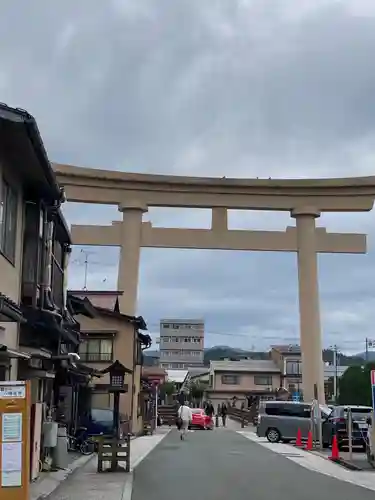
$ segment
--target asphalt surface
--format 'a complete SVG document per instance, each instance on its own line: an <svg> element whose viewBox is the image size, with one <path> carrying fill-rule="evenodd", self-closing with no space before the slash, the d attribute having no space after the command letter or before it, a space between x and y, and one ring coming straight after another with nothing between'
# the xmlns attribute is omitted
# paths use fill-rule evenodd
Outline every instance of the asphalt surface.
<svg viewBox="0 0 375 500"><path fill-rule="evenodd" d="M374 492L306 469L288 459L261 446L230 430L198 431L188 434L184 442L180 441L177 431L173 430L141 463L134 471L133 490L132 500L144 500L148 498L155 500L190 500L197 498L208 500L268 500L312 500L328 498L332 500L352 500L358 497L362 500L374 500Z"/></svg>

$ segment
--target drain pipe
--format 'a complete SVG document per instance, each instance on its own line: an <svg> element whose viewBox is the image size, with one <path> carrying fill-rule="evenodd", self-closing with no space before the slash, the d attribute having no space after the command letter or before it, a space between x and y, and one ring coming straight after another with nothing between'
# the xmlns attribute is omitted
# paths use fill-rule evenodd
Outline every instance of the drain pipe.
<svg viewBox="0 0 375 500"><path fill-rule="evenodd" d="M41 267L40 271L41 277L41 281L40 285L41 289L40 298L40 307L43 311L45 309L46 289L46 276L47 254L46 248L47 246L47 223L48 225L46 208L43 212L43 215L41 223L42 225L42 248L40 248L41 256L40 263Z"/></svg>
<svg viewBox="0 0 375 500"><path fill-rule="evenodd" d="M46 257L45 280L45 287L47 299L49 303L48 305L54 308L53 298L52 297L52 287L51 289L52 281L52 261L53 239L53 222L48 221L46 231Z"/></svg>
<svg viewBox="0 0 375 500"><path fill-rule="evenodd" d="M64 274L63 295L63 310L65 311L67 307L67 301L68 279L68 268L71 254L72 250L70 246L71 245L65 245L63 249L63 270Z"/></svg>
<svg viewBox="0 0 375 500"><path fill-rule="evenodd" d="M48 221L47 208L46 206L43 216L43 234L42 238L43 244L42 253L43 251L42 260L42 271L41 294L40 306L42 311L55 317L60 322L63 316L57 311L53 300L51 287L52 281L52 260L53 238L54 222Z"/></svg>

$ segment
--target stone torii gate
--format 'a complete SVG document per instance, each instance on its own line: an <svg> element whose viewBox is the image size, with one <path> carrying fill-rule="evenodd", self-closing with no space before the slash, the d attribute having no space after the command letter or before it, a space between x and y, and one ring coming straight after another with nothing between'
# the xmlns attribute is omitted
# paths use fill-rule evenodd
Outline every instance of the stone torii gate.
<svg viewBox="0 0 375 500"><path fill-rule="evenodd" d="M368 211L372 209L375 196L375 177L338 179L302 180L273 180L221 179L126 173L61 165L55 165L58 181L64 187L68 201L116 205L123 215L123 222L114 222L108 226L86 225L72 225L72 243L83 245L115 245L121 247L118 278L118 289L125 291L120 300L120 311L131 315L136 313L140 255L141 247L166 248L214 249L253 251L274 251L297 252L300 320L300 339L302 355L302 383L305 400L311 400L317 395L319 402L324 402L324 385L317 260L317 253L366 253L366 234L352 234L330 233L324 228L316 228L315 220L323 212L349 212ZM152 206L161 207L207 208L212 210L212 229L190 229L154 228L150 222L142 222L143 214ZM288 211L296 221L296 227L287 227L285 231L228 230L227 209Z"/></svg>

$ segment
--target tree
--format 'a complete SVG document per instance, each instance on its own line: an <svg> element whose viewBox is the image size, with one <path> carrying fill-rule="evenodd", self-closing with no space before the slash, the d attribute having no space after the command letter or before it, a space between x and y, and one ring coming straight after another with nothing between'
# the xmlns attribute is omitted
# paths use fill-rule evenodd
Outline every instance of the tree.
<svg viewBox="0 0 375 500"><path fill-rule="evenodd" d="M364 405L372 406L371 384L370 377L370 372L375 369L375 363L369 363L364 366L351 366L346 370L339 381L339 404Z"/></svg>
<svg viewBox="0 0 375 500"><path fill-rule="evenodd" d="M205 391L207 388L207 384L201 381L194 381L189 384L189 387L190 399L199 405L201 402L204 396Z"/></svg>
<svg viewBox="0 0 375 500"><path fill-rule="evenodd" d="M176 391L176 387L174 382L172 381L166 381L165 383L160 386L159 391L160 399L163 400L168 401L168 400Z"/></svg>

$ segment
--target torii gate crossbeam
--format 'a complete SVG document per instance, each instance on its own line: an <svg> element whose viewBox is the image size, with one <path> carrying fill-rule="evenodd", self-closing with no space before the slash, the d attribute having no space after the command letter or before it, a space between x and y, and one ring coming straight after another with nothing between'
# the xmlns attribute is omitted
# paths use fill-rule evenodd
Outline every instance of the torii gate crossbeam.
<svg viewBox="0 0 375 500"><path fill-rule="evenodd" d="M208 248L267 251L297 251L298 271L301 349L302 353L302 383L305 400L312 400L316 395L320 402L325 402L317 261L317 252L354 253L366 253L365 235L327 233L323 228L316 228L315 220L324 212L351 212L372 210L375 196L375 177L336 179L269 180L261 179L218 179L129 173L83 168L64 165L55 165L58 181L64 186L68 200L77 202L111 204L118 206L123 215L123 221L106 227L73 227L73 243L90 244L105 240L107 244L119 244L121 249L120 256L118 285L124 292L120 308L124 313L134 314L136 309L140 252L141 246L164 248ZM212 230L155 228L149 223L143 223L143 213L153 206L200 208L212 209ZM227 230L227 209L289 211L292 217L296 219L296 228L288 228L285 232L249 231Z"/></svg>

